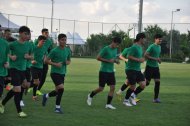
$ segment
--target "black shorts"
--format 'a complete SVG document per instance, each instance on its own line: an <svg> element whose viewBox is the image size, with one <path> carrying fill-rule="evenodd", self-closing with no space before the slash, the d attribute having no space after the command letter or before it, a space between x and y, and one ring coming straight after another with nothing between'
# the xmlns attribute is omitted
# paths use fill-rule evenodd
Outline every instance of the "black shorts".
<svg viewBox="0 0 190 126"><path fill-rule="evenodd" d="M126 79L128 79L127 76L127 70L125 68Z"/></svg>
<svg viewBox="0 0 190 126"><path fill-rule="evenodd" d="M27 68L25 72L25 74L27 82L30 82L31 80L31 73L30 68Z"/></svg>
<svg viewBox="0 0 190 126"><path fill-rule="evenodd" d="M132 85L136 85L134 84L138 83L142 81L145 81L145 78L141 71L131 70L126 70L126 72L129 84Z"/></svg>
<svg viewBox="0 0 190 126"><path fill-rule="evenodd" d="M100 70L99 75L99 86L101 87L105 87L106 82L108 86L109 85L115 85L116 83L115 77L115 73L114 72L110 73L106 72L101 72Z"/></svg>
<svg viewBox="0 0 190 126"><path fill-rule="evenodd" d="M10 71L11 80L11 84L14 86L21 86L23 82L25 79L25 71L21 71L14 68L11 68Z"/></svg>
<svg viewBox="0 0 190 126"><path fill-rule="evenodd" d="M150 81L152 78L155 79L160 79L160 72L159 67L154 67L146 66L144 74L146 79Z"/></svg>
<svg viewBox="0 0 190 126"><path fill-rule="evenodd" d="M4 77L0 76L0 86L4 87Z"/></svg>
<svg viewBox="0 0 190 126"><path fill-rule="evenodd" d="M61 84L64 84L65 74L51 73L50 75L55 85L57 86Z"/></svg>
<svg viewBox="0 0 190 126"><path fill-rule="evenodd" d="M38 68L34 67L31 67L32 79L39 79L40 80L42 75L43 69Z"/></svg>

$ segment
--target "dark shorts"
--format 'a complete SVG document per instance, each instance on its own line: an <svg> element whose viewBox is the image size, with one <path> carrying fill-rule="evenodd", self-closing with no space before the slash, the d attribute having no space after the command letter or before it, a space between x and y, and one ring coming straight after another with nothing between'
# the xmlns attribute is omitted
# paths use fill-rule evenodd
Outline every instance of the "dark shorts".
<svg viewBox="0 0 190 126"><path fill-rule="evenodd" d="M25 78L25 71L21 71L14 68L11 68L10 71L11 80L11 84L14 86L21 86Z"/></svg>
<svg viewBox="0 0 190 126"><path fill-rule="evenodd" d="M160 72L159 67L154 67L146 66L144 74L146 79L150 81L152 78L155 79L160 79Z"/></svg>
<svg viewBox="0 0 190 126"><path fill-rule="evenodd" d="M64 84L65 74L51 73L50 75L55 85L57 86L61 84Z"/></svg>
<svg viewBox="0 0 190 126"><path fill-rule="evenodd" d="M0 76L0 86L4 87L4 77Z"/></svg>
<svg viewBox="0 0 190 126"><path fill-rule="evenodd" d="M43 64L43 74L47 74L48 70L48 64Z"/></svg>
<svg viewBox="0 0 190 126"><path fill-rule="evenodd" d="M32 79L39 79L40 80L42 75L43 69L38 68L34 67L31 67Z"/></svg>
<svg viewBox="0 0 190 126"><path fill-rule="evenodd" d="M127 74L127 70L125 68L126 79L128 79Z"/></svg>
<svg viewBox="0 0 190 126"><path fill-rule="evenodd" d="M30 68L27 68L25 72L25 74L27 82L30 82L31 80L31 72Z"/></svg>
<svg viewBox="0 0 190 126"><path fill-rule="evenodd" d="M134 85L139 82L144 81L145 81L145 78L141 71L131 70L126 70L126 72L129 84L132 85Z"/></svg>
<svg viewBox="0 0 190 126"><path fill-rule="evenodd" d="M115 73L114 72L110 73L106 72L99 72L99 86L101 87L105 87L106 82L108 86L109 85L115 85L116 83L115 77Z"/></svg>

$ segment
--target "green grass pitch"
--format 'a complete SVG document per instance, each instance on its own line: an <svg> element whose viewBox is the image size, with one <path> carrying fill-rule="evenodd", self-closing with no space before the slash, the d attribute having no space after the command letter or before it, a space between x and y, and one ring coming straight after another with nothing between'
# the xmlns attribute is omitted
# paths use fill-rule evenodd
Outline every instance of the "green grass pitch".
<svg viewBox="0 0 190 126"><path fill-rule="evenodd" d="M163 63L160 65L161 77L161 83L160 96L162 103L158 104L152 103L154 86L153 79L150 85L138 96L141 100L137 106L129 107L124 106L120 100L119 102L115 96L112 102L112 104L118 109L114 110L109 110L105 109L106 100L109 87L106 86L103 92L94 97L91 107L87 106L86 102L87 94L98 86L98 75L100 64L101 63L94 59L74 58L73 57L71 65L68 66L68 71L65 80L65 91L63 95L61 105L65 114L62 115L54 113L55 103L55 98L50 98L48 99L46 107L42 107L41 103L42 97L40 96L37 102L32 101L32 92L28 93L28 95L24 96L24 101L26 106L22 110L27 113L29 117L21 119L22 118L17 117L16 109L12 99L8 102L5 108L5 113L0 115L0 126L189 126L190 124L190 64L174 63ZM125 79L124 66L124 61L119 65L115 65L116 71L116 90L118 90L123 83ZM44 86L43 85L42 92L47 93L54 89L54 85L51 80L49 73ZM145 65L143 63L142 67L143 69Z"/></svg>

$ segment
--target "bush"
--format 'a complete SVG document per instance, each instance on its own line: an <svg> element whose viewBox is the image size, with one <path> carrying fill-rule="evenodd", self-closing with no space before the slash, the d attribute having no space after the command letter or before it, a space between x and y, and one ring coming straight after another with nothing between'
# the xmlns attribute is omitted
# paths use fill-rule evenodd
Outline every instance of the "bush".
<svg viewBox="0 0 190 126"><path fill-rule="evenodd" d="M162 62L168 62L181 63L184 61L180 59L171 58L173 59L167 58L161 58Z"/></svg>

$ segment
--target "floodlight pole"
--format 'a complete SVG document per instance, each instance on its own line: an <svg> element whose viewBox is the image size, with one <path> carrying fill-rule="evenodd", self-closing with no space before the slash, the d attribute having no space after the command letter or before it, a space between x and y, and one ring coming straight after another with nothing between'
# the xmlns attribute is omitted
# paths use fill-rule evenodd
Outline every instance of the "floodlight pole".
<svg viewBox="0 0 190 126"><path fill-rule="evenodd" d="M51 0L52 4L51 17L51 34L53 30L53 20L54 8L54 0Z"/></svg>
<svg viewBox="0 0 190 126"><path fill-rule="evenodd" d="M177 10L173 10L172 13L171 24L170 37L170 44L169 48L170 46L169 50L170 48L170 54L169 52L170 56L170 60L172 57L172 48L173 34L173 13L176 12L180 11L180 9L175 9Z"/></svg>
<svg viewBox="0 0 190 126"><path fill-rule="evenodd" d="M143 6L143 0L140 0L139 3L139 15L138 28L138 33L142 32L142 20Z"/></svg>

